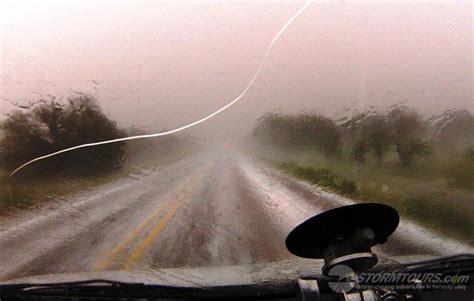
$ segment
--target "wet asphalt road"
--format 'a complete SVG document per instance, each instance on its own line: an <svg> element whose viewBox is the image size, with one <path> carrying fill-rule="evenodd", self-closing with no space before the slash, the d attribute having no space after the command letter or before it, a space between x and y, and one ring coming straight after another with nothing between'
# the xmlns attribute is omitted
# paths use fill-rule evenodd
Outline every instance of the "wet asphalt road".
<svg viewBox="0 0 474 301"><path fill-rule="evenodd" d="M216 266L274 261L293 257L285 250L284 239L290 230L305 219L329 208L347 204L351 201L323 191L308 184L294 179L237 153L219 152L205 152L162 168L150 169L87 191L80 192L2 220L0 224L0 280L4 280L36 275L95 271L122 270L128 271L178 267ZM473 251L468 247L454 241L450 241L404 220L391 240L377 250L381 256L422 254L443 255Z"/></svg>

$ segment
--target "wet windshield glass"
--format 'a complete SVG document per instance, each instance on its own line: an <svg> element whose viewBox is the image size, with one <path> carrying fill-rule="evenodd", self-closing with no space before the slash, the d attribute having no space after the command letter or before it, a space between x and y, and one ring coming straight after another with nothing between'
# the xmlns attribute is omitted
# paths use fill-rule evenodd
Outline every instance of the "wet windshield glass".
<svg viewBox="0 0 474 301"><path fill-rule="evenodd" d="M474 116L472 64L472 3L382 2L334 3L330 1L298 2L80 2L56 1L41 3L5 1L0 6L0 281L47 274L93 273L107 271L148 272L166 268L217 268L223 275L229 266L243 267L256 264L285 262L285 267L292 266L287 260L299 260L285 249L285 238L292 229L309 217L334 207L361 202L380 202L398 209L402 224L388 242L375 248L380 258L413 255L447 255L472 252L474 243Z"/></svg>

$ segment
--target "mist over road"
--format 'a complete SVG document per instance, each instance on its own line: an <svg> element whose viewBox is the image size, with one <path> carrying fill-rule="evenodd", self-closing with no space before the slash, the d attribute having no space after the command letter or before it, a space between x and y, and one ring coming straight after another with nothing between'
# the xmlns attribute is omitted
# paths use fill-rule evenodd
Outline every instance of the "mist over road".
<svg viewBox="0 0 474 301"><path fill-rule="evenodd" d="M285 248L284 239L292 228L307 218L330 208L350 203L351 201L292 178L236 152L223 150L219 151L205 151L165 167L146 170L87 191L78 192L58 201L48 203L36 209L26 210L17 216L1 218L0 230L0 280L45 274L52 274L115 270L144 270L179 267L217 266L275 261L294 258ZM402 219L401 225L391 240L377 250L380 256L424 254L441 255L473 251L469 247L438 236L430 231Z"/></svg>

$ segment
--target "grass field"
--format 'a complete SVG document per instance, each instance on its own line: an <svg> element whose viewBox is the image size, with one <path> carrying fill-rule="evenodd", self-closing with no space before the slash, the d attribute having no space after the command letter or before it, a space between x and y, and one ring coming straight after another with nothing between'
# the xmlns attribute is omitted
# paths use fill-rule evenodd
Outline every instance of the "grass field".
<svg viewBox="0 0 474 301"><path fill-rule="evenodd" d="M419 160L411 167L401 167L394 156L386 158L382 164L374 163L361 165L347 159L341 158L329 159L311 150L267 149L259 149L256 154L265 153L265 161L294 176L311 182L358 201L382 202L393 206L405 217L443 234L474 245L474 187L472 179L474 172L474 163L468 159L432 157Z"/></svg>
<svg viewBox="0 0 474 301"><path fill-rule="evenodd" d="M93 188L115 180L126 175L139 172L143 169L148 169L166 165L177 161L190 154L193 148L190 144L179 145L165 150L153 146L148 143L150 147L146 148L139 146L133 146L128 149L127 159L121 167L114 170L110 170L79 175L74 170L50 172L34 176L24 177L20 174L16 175L11 179L8 178L8 173L0 168L0 214L6 214L13 210L19 210L40 204L45 202L74 192ZM28 174L28 170L24 169L25 174Z"/></svg>
<svg viewBox="0 0 474 301"><path fill-rule="evenodd" d="M77 191L95 187L113 180L119 177L121 172L118 171L105 174L95 174L89 177L84 177L61 174L52 175L31 179L25 179L19 178L10 180L4 175L1 180L0 189L0 214L12 210L16 210L29 207L42 202Z"/></svg>

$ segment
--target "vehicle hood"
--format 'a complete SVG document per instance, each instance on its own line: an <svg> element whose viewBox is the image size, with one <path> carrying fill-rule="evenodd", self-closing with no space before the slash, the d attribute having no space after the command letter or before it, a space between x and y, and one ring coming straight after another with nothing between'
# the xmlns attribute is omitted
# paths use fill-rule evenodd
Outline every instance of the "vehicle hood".
<svg viewBox="0 0 474 301"><path fill-rule="evenodd" d="M113 271L58 274L47 274L1 281L0 285L21 284L27 283L32 284L48 284L95 280L103 280L127 283L138 283L148 285L154 285L178 287L206 287L251 285L268 286L278 288L293 287L299 278L316 277L321 277L321 270L324 263L323 260L305 259L292 259L266 263L215 266L211 267L201 267L165 268L153 270ZM397 267L404 263L433 258L432 256L408 256L402 257L381 258L377 267L382 269Z"/></svg>

